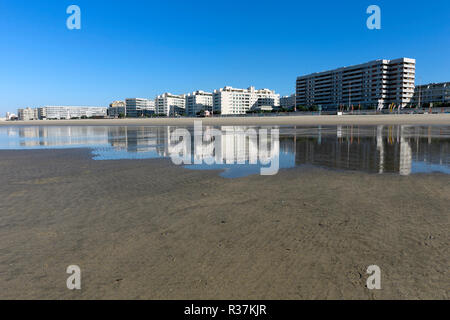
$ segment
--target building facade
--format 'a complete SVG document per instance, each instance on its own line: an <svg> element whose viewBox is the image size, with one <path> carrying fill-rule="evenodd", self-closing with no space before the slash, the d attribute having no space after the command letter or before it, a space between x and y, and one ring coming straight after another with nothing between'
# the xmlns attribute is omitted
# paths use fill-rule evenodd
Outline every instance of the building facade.
<svg viewBox="0 0 450 320"><path fill-rule="evenodd" d="M109 105L108 112L108 116L114 118L125 117L126 115L126 102L124 101L114 101Z"/></svg>
<svg viewBox="0 0 450 320"><path fill-rule="evenodd" d="M38 116L37 109L33 109L28 107L29 108L18 109L18 119L24 121L34 120L38 120L39 119Z"/></svg>
<svg viewBox="0 0 450 320"><path fill-rule="evenodd" d="M13 113L7 112L6 114L6 118L5 118L7 121L12 120L18 120L18 116L17 115Z"/></svg>
<svg viewBox="0 0 450 320"><path fill-rule="evenodd" d="M402 108L411 103L414 94L415 72L415 59L403 58L394 60L377 60L366 63L303 76L297 78L296 87L296 105L309 107L314 106L322 106L326 108L336 109L340 107L360 106L364 108L386 108L392 104L402 107Z"/></svg>
<svg viewBox="0 0 450 320"><path fill-rule="evenodd" d="M155 101L149 99L139 98L129 98L125 100L125 113L127 117L140 117L154 114L155 112ZM122 108L118 111L123 110Z"/></svg>
<svg viewBox="0 0 450 320"><path fill-rule="evenodd" d="M186 115L195 117L196 116L203 111L207 111L211 112L213 107L213 93L205 92L200 90L186 95L185 102L186 111Z"/></svg>
<svg viewBox="0 0 450 320"><path fill-rule="evenodd" d="M285 109L294 108L296 104L296 96L297 95L293 94L289 96L284 96L280 98L280 107Z"/></svg>
<svg viewBox="0 0 450 320"><path fill-rule="evenodd" d="M254 86L247 89L240 89L227 86L225 87L214 91L213 96L213 113L220 113L223 115L245 114L252 109L262 109L266 107L278 108L280 104L280 95L269 89L264 89L256 90Z"/></svg>
<svg viewBox="0 0 450 320"><path fill-rule="evenodd" d="M97 117L98 118L103 118L107 116L107 107L74 106L45 106L37 109L37 113L41 116L40 119L52 119L56 120L65 119L76 119Z"/></svg>
<svg viewBox="0 0 450 320"><path fill-rule="evenodd" d="M164 93L164 94L157 96L155 100L156 113L160 115L171 116L176 116L185 114L186 96L184 95L176 95L169 93Z"/></svg>
<svg viewBox="0 0 450 320"><path fill-rule="evenodd" d="M445 103L450 104L450 82L446 82L444 83L432 83L424 85L416 86L414 95L414 99L413 104L418 105L431 104L435 105Z"/></svg>

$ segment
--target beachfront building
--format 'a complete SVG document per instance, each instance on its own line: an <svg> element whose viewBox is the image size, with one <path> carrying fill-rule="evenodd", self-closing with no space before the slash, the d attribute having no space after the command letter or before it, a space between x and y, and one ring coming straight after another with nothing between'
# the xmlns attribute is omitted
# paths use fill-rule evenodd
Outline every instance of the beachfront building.
<svg viewBox="0 0 450 320"><path fill-rule="evenodd" d="M70 119L93 118L91 117L99 118L103 118L107 116L107 107L76 106L45 106L41 108L38 108L38 114L43 117L39 119L50 119L57 120L66 119Z"/></svg>
<svg viewBox="0 0 450 320"><path fill-rule="evenodd" d="M450 104L450 82L446 82L442 83L433 83L422 85L416 86L414 96L413 104L416 105L420 104L421 106L425 105L432 106L430 105Z"/></svg>
<svg viewBox="0 0 450 320"><path fill-rule="evenodd" d="M109 105L108 112L108 116L114 118L124 117L126 114L126 105L125 101L114 101Z"/></svg>
<svg viewBox="0 0 450 320"><path fill-rule="evenodd" d="M156 112L159 115L172 116L185 115L186 95L176 95L169 93L164 93L164 94L157 96L155 100Z"/></svg>
<svg viewBox="0 0 450 320"><path fill-rule="evenodd" d="M200 90L195 92L188 94L185 99L186 115L189 116L197 116L199 113L209 111L207 112L212 112L213 102L213 93L205 92Z"/></svg>
<svg viewBox="0 0 450 320"><path fill-rule="evenodd" d="M220 113L224 115L245 114L252 109L271 106L273 108L278 108L280 104L280 95L269 89L264 89L256 90L253 86L246 89L240 89L227 86L225 87L214 91L213 96L213 113Z"/></svg>
<svg viewBox="0 0 450 320"><path fill-rule="evenodd" d="M47 114L46 109L45 107L39 107L38 109L37 107L38 119L45 119L47 118Z"/></svg>
<svg viewBox="0 0 450 320"><path fill-rule="evenodd" d="M6 114L6 118L4 118L8 121L13 120L17 120L18 118L18 116L17 115L13 113L7 112Z"/></svg>
<svg viewBox="0 0 450 320"><path fill-rule="evenodd" d="M38 116L37 109L33 109L28 107L29 108L18 109L18 116L19 120L24 121L34 120L38 120Z"/></svg>
<svg viewBox="0 0 450 320"><path fill-rule="evenodd" d="M280 107L285 109L289 109L295 107L296 103L296 98L295 94L293 94L289 96L284 96L280 98Z"/></svg>
<svg viewBox="0 0 450 320"><path fill-rule="evenodd" d="M403 58L393 60L378 60L348 67L301 76L297 78L296 87L296 105L309 107L314 106L321 106L325 108L337 109L342 106L350 108L351 105L366 108L387 108L389 105L394 104L403 108L411 102L414 94L415 72L415 59Z"/></svg>
<svg viewBox="0 0 450 320"><path fill-rule="evenodd" d="M155 112L155 101L153 100L141 98L129 98L125 100L125 111L127 117L136 117L149 116L154 114Z"/></svg>

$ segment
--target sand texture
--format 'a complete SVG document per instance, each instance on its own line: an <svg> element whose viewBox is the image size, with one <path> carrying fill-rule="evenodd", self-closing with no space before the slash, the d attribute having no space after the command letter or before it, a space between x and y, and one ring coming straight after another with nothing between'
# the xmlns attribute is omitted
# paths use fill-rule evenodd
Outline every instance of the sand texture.
<svg viewBox="0 0 450 320"><path fill-rule="evenodd" d="M88 149L70 150L0 151L0 299L359 299L449 299L450 280L449 263L450 234L449 224L450 176L441 174L401 176L344 172L313 168L282 169L277 176L265 177L257 175L236 179L225 179L213 171L195 171L173 166L167 160L93 161ZM80 266L82 271L82 291L69 291L66 287L66 267L73 264ZM366 268L373 264L380 266L382 273L382 289L373 291L366 289Z"/></svg>

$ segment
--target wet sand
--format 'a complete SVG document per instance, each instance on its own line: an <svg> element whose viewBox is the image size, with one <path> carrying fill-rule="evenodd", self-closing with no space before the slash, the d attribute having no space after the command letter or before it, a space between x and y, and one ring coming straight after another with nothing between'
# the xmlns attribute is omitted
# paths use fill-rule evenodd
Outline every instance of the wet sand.
<svg viewBox="0 0 450 320"><path fill-rule="evenodd" d="M417 124L440 125L450 124L450 114L409 114L397 115L393 114L391 115L349 115L339 116L333 115L311 116L303 116L251 117L227 117L205 118L161 118L131 119L69 120L33 121L8 121L0 122L0 126L5 125L51 125L55 126L68 125L154 125L167 125L192 126L195 121L202 121L204 125L320 125L337 125L344 124L367 125L376 125L381 124L385 125L398 124Z"/></svg>
<svg viewBox="0 0 450 320"><path fill-rule="evenodd" d="M449 176L440 174L403 176L393 175L377 175L309 168L282 170L275 177L251 176L233 180L221 178L216 172L189 170L169 165L168 160L92 161L88 150L0 151L0 299L386 299L449 299L449 251L450 245L448 204L450 200ZM82 291L69 291L66 287L66 267L73 264L80 265L82 272ZM373 264L380 266L382 273L382 290L369 291L366 287L366 268Z"/></svg>

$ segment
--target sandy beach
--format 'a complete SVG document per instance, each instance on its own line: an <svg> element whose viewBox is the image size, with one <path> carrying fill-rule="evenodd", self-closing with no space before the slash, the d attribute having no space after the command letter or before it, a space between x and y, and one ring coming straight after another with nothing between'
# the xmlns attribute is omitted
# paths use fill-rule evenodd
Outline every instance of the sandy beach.
<svg viewBox="0 0 450 320"><path fill-rule="evenodd" d="M190 170L170 165L167 160L93 161L88 149L0 151L0 213L0 299L381 299L449 299L449 176L441 174L418 174L404 177L389 174L379 175L312 168L283 169L277 176L267 177L256 175L238 179L223 179L216 172ZM80 266L82 273L82 291L69 291L66 287L66 267L73 264ZM382 273L382 290L369 291L366 287L366 268L373 264L380 266Z"/></svg>
<svg viewBox="0 0 450 320"><path fill-rule="evenodd" d="M401 115L352 115L336 116L334 115L308 116L246 117L227 117L205 118L152 118L134 119L130 118L126 119L108 119L68 120L34 121L1 121L0 125L28 125L47 126L52 125L56 126L65 125L94 125L169 125L190 126L194 124L194 121L202 121L204 125L304 125L338 125L343 124L366 125L376 125L381 124L385 125L396 124L422 124L437 125L450 124L450 114L403 114Z"/></svg>

